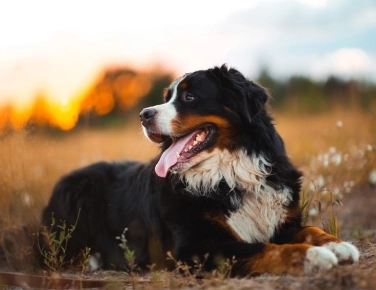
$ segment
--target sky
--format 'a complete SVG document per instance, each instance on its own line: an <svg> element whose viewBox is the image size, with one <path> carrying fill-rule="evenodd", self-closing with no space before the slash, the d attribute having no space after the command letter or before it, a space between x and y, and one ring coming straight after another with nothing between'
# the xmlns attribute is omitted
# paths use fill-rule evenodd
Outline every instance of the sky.
<svg viewBox="0 0 376 290"><path fill-rule="evenodd" d="M122 65L143 69L156 67L174 72L178 76L184 73L207 68L225 63L236 68L249 78L255 78L263 67L276 77L285 79L293 74L305 75L317 79L325 79L329 74L345 78L358 78L376 81L376 0L239 0L223 1L199 0L183 1L157 0L108 0L104 1L88 0L61 1L41 0L13 0L0 2L0 105L11 101L16 106L22 106L33 101L36 95L44 94L63 104L81 93L94 81L105 67Z"/></svg>

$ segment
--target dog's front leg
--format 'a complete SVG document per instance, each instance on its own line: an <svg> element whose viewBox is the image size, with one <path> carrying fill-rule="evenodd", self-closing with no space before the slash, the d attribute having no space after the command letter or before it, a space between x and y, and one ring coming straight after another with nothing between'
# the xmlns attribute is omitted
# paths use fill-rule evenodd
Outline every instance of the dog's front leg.
<svg viewBox="0 0 376 290"><path fill-rule="evenodd" d="M280 245L268 243L265 243L263 250L249 258L239 258L233 269L233 276L242 276L257 275L267 273L278 275L285 274L299 275L304 273L308 274L333 268L338 264L338 260L334 254L329 250L322 247L318 247L306 244L286 244Z"/></svg>
<svg viewBox="0 0 376 290"><path fill-rule="evenodd" d="M267 273L279 275L284 274L288 274L297 275L305 273L311 273L319 271L331 269L338 264L338 260L333 252L326 248L314 246L307 244L286 244L280 245L269 243L250 243L234 241L221 243L217 241L216 243L211 243L212 247L209 249L199 249L192 246L184 249L184 258L181 254L179 259L183 261L188 261L193 257L204 256L204 254L196 254L199 252L208 254L204 267L208 271L212 271L218 267L218 261L229 260L232 267L231 276L235 277L238 276L242 277L262 274Z"/></svg>
<svg viewBox="0 0 376 290"><path fill-rule="evenodd" d="M351 263L359 261L359 252L357 248L353 245L340 239L328 234L322 230L316 227L303 227L293 238L292 243L303 243L310 244L316 246L321 246L328 249L334 253L337 258L339 263Z"/></svg>

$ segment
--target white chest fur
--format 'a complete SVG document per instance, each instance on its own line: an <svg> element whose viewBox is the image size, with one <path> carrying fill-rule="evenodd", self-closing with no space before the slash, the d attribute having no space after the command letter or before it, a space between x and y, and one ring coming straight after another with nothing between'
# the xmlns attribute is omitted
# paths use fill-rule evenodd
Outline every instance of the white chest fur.
<svg viewBox="0 0 376 290"><path fill-rule="evenodd" d="M277 226L285 220L285 210L283 205L288 203L290 198L290 194L288 190L277 192L273 189L267 186L264 192L260 192L257 196L251 192L244 195L243 205L239 209L239 210L229 216L227 222L236 233L246 242L268 242L274 233Z"/></svg>
<svg viewBox="0 0 376 290"><path fill-rule="evenodd" d="M270 172L271 164L261 155L248 155L245 150L240 150L233 152L217 149L210 152L203 152L196 157L190 166L184 169L180 173L180 177L188 184L187 189L193 194L208 195L215 192L220 181L224 179L231 190L235 188L246 191L243 197L243 201L239 200L236 194L229 197L234 207L239 207L239 210L229 216L227 222L232 228L244 241L251 242L266 242L272 237L277 226L285 220L285 211L284 206L290 202L291 196L289 189L277 190L277 191L266 183L266 179Z"/></svg>

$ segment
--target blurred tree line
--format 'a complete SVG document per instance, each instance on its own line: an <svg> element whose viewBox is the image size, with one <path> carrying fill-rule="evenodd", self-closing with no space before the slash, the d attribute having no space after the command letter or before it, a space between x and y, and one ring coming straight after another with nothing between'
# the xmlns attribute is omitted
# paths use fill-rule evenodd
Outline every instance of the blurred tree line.
<svg viewBox="0 0 376 290"><path fill-rule="evenodd" d="M307 77L301 76L292 76L286 80L279 80L270 75L267 69L263 69L257 79L258 83L269 90L272 97L270 102L272 107L277 110L287 111L290 113L317 113L329 111L339 107L347 109L357 109L366 111L376 113L376 84L371 82L356 80L344 80L334 76L329 77L323 81L317 81Z"/></svg>
<svg viewBox="0 0 376 290"><path fill-rule="evenodd" d="M267 69L263 69L255 81L267 89L272 97L270 103L274 110L298 114L317 113L326 112L339 107L347 109L353 109L376 113L376 84L358 80L344 80L332 75L323 81L318 81L302 76L292 76L285 80L276 79L269 73ZM138 72L124 68L107 71L102 79L98 80L86 97L86 103L106 102L110 98L114 99L114 104L106 114L100 114L95 110L96 106L84 106L79 121L80 125L85 124L89 126L102 125L108 125L122 123L140 112L142 108L161 103L163 91L175 78L172 73L164 72L154 72L147 76L140 76ZM147 78L139 82L138 86L146 87L145 91L138 89L134 83L128 82L131 78L136 79L138 75L138 79ZM103 97L97 92L107 91ZM127 90L127 86L132 88Z"/></svg>
<svg viewBox="0 0 376 290"><path fill-rule="evenodd" d="M174 78L172 73L156 70L149 73L140 72L127 68L108 69L93 85L83 99L81 106L78 126L102 126L122 124L132 118L142 110L142 108L158 104L162 102L163 90L170 85Z"/></svg>
<svg viewBox="0 0 376 290"><path fill-rule="evenodd" d="M113 126L122 125L130 120L138 122L138 115L142 108L161 103L164 88L168 87L175 78L174 74L156 68L147 72L123 67L106 69L82 95L66 104L62 105L50 104L48 98L42 95L35 98L35 102L32 107L25 111L18 111L10 104L0 109L0 133L26 128L34 130L48 129L53 131L57 129L69 130L73 128L103 126ZM270 103L273 110L297 114L318 113L330 111L339 107L347 109L356 110L376 114L376 84L359 80L345 80L332 76L320 82L304 76L293 76L284 80L274 78L267 69L263 69L256 80L259 84L268 89L272 97Z"/></svg>

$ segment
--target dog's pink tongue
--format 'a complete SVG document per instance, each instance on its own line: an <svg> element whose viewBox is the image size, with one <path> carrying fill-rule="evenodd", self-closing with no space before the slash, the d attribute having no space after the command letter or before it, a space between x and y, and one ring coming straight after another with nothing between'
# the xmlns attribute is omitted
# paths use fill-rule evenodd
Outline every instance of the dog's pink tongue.
<svg viewBox="0 0 376 290"><path fill-rule="evenodd" d="M180 154L183 149L195 133L195 132L191 134L171 144L171 145L168 149L164 151L155 168L155 171L158 176L164 178L166 177L170 168L177 163L177 153L179 153Z"/></svg>

